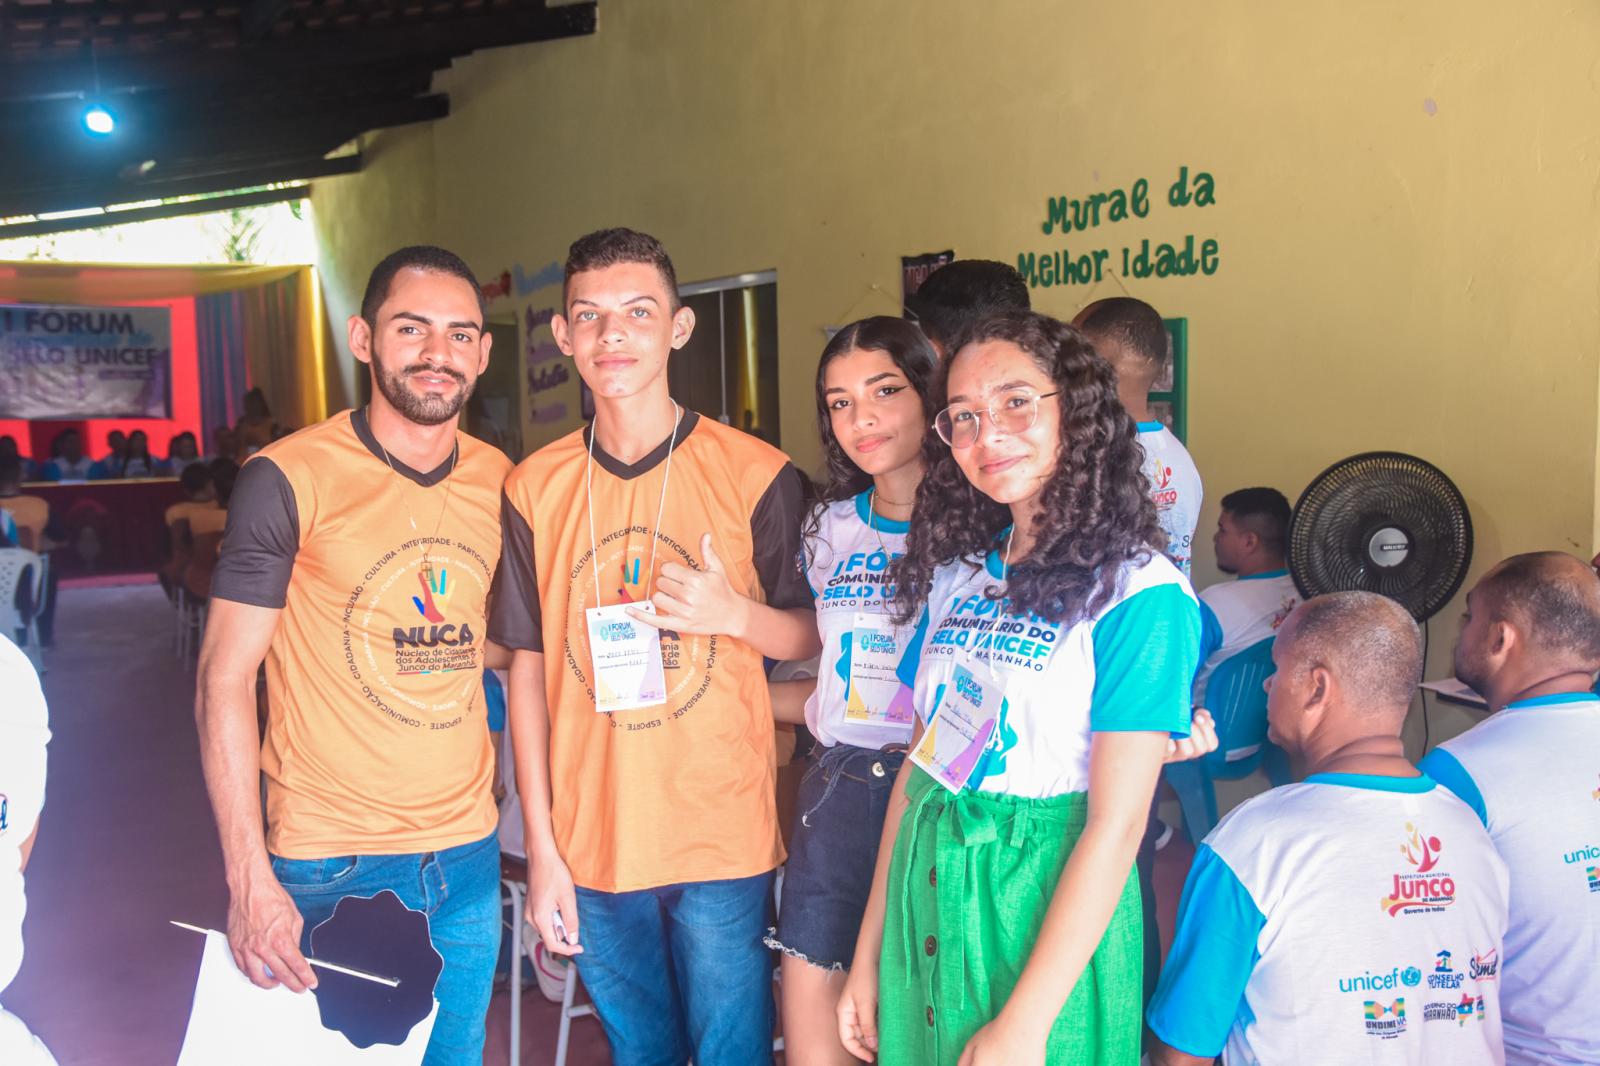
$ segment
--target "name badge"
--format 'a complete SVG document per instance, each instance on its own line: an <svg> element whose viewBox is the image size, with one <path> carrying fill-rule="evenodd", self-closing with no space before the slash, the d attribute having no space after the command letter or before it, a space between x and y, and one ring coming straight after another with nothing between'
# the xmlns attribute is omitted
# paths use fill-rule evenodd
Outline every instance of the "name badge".
<svg viewBox="0 0 1600 1066"><path fill-rule="evenodd" d="M1004 686L984 667L976 671L956 664L941 701L910 758L950 791L959 793L972 775L994 731L1004 697Z"/></svg>
<svg viewBox="0 0 1600 1066"><path fill-rule="evenodd" d="M912 724L913 708L909 699L896 699L902 688L897 671L904 649L902 636L885 616L859 612L854 614L845 715L845 721L865 725L903 728Z"/></svg>
<svg viewBox="0 0 1600 1066"><path fill-rule="evenodd" d="M602 714L660 705L665 702L666 694L659 630L630 616L629 609L654 614L653 604L649 600L587 609L585 613L593 666L596 710Z"/></svg>

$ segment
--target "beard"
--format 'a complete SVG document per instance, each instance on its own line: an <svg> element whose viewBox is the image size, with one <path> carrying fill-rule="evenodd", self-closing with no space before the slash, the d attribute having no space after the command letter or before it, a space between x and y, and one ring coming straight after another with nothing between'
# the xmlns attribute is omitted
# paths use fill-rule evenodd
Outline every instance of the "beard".
<svg viewBox="0 0 1600 1066"><path fill-rule="evenodd" d="M386 401L408 420L419 425L429 426L438 425L456 417L472 394L476 381L451 368L435 368L418 362L391 372L375 358L374 363L376 385ZM448 377L458 382L459 388L454 395L418 394L409 387L408 380L411 374L426 372Z"/></svg>
<svg viewBox="0 0 1600 1066"><path fill-rule="evenodd" d="M1468 649L1462 644L1458 644L1453 655L1453 665L1456 678L1481 696L1484 696L1484 687L1488 679L1481 663L1475 660Z"/></svg>

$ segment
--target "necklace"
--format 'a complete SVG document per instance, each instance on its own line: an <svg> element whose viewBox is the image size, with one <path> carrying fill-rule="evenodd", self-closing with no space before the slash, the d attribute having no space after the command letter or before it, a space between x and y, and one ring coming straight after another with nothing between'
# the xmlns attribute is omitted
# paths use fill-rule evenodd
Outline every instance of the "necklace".
<svg viewBox="0 0 1600 1066"><path fill-rule="evenodd" d="M443 505L431 537L421 545L422 553L422 576L431 586L433 578L433 569L430 556L432 545L437 539L443 518L451 502L453 490L453 476L459 461L459 435L457 435L453 446L450 469L445 478L446 491ZM373 433L373 437L387 465L396 476L401 476L384 446ZM407 517L413 533L421 534L408 503L405 505ZM367 412L368 424L370 430L370 407Z"/></svg>
<svg viewBox="0 0 1600 1066"><path fill-rule="evenodd" d="M876 512L875 514L876 490L875 485L869 492L867 523L870 531L874 534L880 550L887 555L887 551L881 533L875 525ZM885 499L885 503L892 506L908 506L904 503L899 503Z"/></svg>
<svg viewBox="0 0 1600 1066"><path fill-rule="evenodd" d="M659 531L664 509L676 437L683 409L673 400L675 412L674 423L669 440L662 485L655 524L651 531L651 556L644 598L648 601L653 587L654 567L659 539ZM591 544L591 563L596 595L595 608L603 607L599 573L599 563L593 513L592 483L593 454L596 431L591 422L586 472L586 494L588 521Z"/></svg>

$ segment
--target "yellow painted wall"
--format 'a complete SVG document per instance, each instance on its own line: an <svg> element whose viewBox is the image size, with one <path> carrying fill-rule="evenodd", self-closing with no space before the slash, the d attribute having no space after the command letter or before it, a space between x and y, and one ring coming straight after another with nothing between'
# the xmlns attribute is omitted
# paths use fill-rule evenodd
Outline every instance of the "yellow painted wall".
<svg viewBox="0 0 1600 1066"><path fill-rule="evenodd" d="M437 230L433 132L428 126L413 126L384 131L364 138L365 170L351 180L319 181L313 186L312 219L318 242L320 268L332 338L328 355L329 411L337 411L356 403L358 378L366 372L348 352L346 320L358 311L369 273L386 254L407 244L440 242Z"/></svg>
<svg viewBox="0 0 1600 1066"><path fill-rule="evenodd" d="M518 262L529 272L562 255L572 237L606 224L643 227L665 240L684 282L774 267L778 273L784 444L804 466L817 465L810 384L825 325L898 309L898 256L942 249L1014 262L1019 251L1112 249L1187 236L1218 241L1216 274L1036 289L1036 306L1066 316L1090 298L1125 290L1189 321L1191 446L1209 490L1197 554L1197 582L1213 580L1208 537L1222 493L1249 484L1274 484L1293 497L1334 459L1374 447L1412 451L1442 466L1467 495L1479 535L1476 572L1503 554L1547 546L1588 553L1596 537L1595 484L1600 355L1597 40L1600 16L1590 5L1431 0L1412 4L1072 4L1015 0L776 4L729 0L602 0L597 36L478 54L442 77L454 113L356 176L317 185L317 224L330 238L334 313L383 250L423 234L460 251L486 277ZM1126 188L1139 177L1150 181L1150 216L1064 236L1042 234L1048 197ZM1215 176L1215 206L1171 208L1165 191L1183 165ZM1447 671L1455 608L1432 625L1432 676ZM1436 710L1433 737L1459 730L1465 717ZM539 399L576 404L575 381Z"/></svg>

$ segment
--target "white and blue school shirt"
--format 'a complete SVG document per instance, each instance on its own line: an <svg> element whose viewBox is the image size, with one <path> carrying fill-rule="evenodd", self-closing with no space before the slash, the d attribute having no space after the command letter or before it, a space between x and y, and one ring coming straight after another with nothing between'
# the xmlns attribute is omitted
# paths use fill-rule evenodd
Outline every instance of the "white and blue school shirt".
<svg viewBox="0 0 1600 1066"><path fill-rule="evenodd" d="M1508 871L1470 808L1426 776L1402 778L1347 774L1319 774L1257 796L1231 812L1201 844L1185 885L1173 944L1147 1017L1151 1029L1164 1043L1185 1053L1208 1058L1222 1053L1226 1065L1344 1066L1361 1063L1449 1066L1502 1062L1498 970L1507 919Z"/></svg>
<svg viewBox="0 0 1600 1066"><path fill-rule="evenodd" d="M1502 978L1507 1062L1515 1064L1600 1064L1600 697L1585 693L1547 696L1515 702L1427 754L1420 766L1459 796L1480 816L1511 874L1511 907Z"/></svg>
<svg viewBox="0 0 1600 1066"><path fill-rule="evenodd" d="M1185 736L1191 727L1190 685L1198 659L1200 618L1191 586L1170 560L1152 551L1147 561L1122 564L1116 594L1093 617L1071 625L1011 611L1009 599L990 599L986 590L1003 588L1001 555L992 550L984 560L960 560L936 569L926 608L902 666L902 681L914 680L916 710L925 724L933 719L956 665L986 664L1004 686L1004 698L988 745L966 787L1028 798L1044 798L1088 790L1091 740L1094 732L1156 731Z"/></svg>
<svg viewBox="0 0 1600 1066"><path fill-rule="evenodd" d="M1299 602L1299 592L1287 570L1281 569L1214 584L1198 594L1202 625L1201 648L1201 665L1194 682L1193 701L1195 706L1203 706L1207 683L1211 674L1220 663L1263 640L1271 638Z"/></svg>
<svg viewBox="0 0 1600 1066"><path fill-rule="evenodd" d="M8 639L0 635L0 754L0 992L5 989L17 972L23 958L22 925L26 907L20 850L34 830L45 799L46 749L50 735L46 705L35 669L23 653Z"/></svg>
<svg viewBox="0 0 1600 1066"><path fill-rule="evenodd" d="M808 534L803 545L806 577L815 601L816 617L823 648L819 662L817 686L804 707L808 730L825 746L844 744L875 749L892 744L908 744L912 734L911 724L895 726L846 721L845 715L855 617L858 612L878 616L895 630L899 647L906 650L914 627L891 625L893 587L886 584L888 565L903 554L910 523L887 519L870 511L870 489L849 498L820 506L807 523ZM894 702L911 709L911 688L903 682Z"/></svg>
<svg viewBox="0 0 1600 1066"><path fill-rule="evenodd" d="M1198 470L1183 443L1161 422L1138 422L1138 442L1144 452L1142 471L1149 482L1151 498L1157 508L1159 524L1168 537L1167 553L1186 578L1191 574L1192 546L1202 504L1203 490Z"/></svg>

